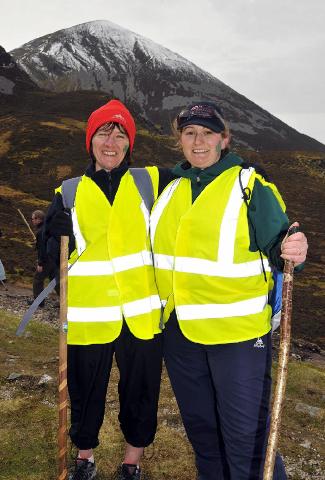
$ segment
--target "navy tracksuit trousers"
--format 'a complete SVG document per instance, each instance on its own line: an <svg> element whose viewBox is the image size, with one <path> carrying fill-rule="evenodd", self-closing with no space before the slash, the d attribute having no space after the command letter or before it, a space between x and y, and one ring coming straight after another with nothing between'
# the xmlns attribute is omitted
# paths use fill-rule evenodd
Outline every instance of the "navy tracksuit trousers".
<svg viewBox="0 0 325 480"><path fill-rule="evenodd" d="M180 329L174 311L166 325L163 336L164 359L188 437L194 449L199 480L258 480L263 478L264 459L269 417L269 403L271 388L271 335L267 334L256 343L257 339L232 344L204 345L192 342L185 338ZM283 480L287 478L281 457L277 455L273 480Z"/></svg>

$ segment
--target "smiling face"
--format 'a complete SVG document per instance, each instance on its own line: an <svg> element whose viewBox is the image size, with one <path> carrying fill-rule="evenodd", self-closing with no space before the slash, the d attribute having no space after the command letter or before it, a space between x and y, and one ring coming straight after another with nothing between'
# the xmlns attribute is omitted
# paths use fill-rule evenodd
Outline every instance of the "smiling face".
<svg viewBox="0 0 325 480"><path fill-rule="evenodd" d="M228 137L224 137L221 133L217 133L201 125L190 125L183 128L181 132L180 141L184 155L187 160L193 167L197 167L203 169L208 167L219 161L223 149L225 149L229 142Z"/></svg>
<svg viewBox="0 0 325 480"><path fill-rule="evenodd" d="M97 130L92 139L92 151L95 158L96 159L95 166L96 171L103 169L110 171L120 165L125 157L129 147L129 138L121 126L121 130L116 125L112 125L109 127L104 125Z"/></svg>

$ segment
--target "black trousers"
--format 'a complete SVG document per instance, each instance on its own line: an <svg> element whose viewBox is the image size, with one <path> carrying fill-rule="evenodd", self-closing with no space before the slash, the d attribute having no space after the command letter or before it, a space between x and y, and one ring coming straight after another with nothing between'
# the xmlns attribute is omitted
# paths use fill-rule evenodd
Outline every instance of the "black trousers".
<svg viewBox="0 0 325 480"><path fill-rule="evenodd" d="M114 352L120 375L118 389L120 405L119 422L126 441L134 447L147 447L154 439L157 426L157 414L162 364L162 335L157 335L151 340L141 340L133 336L124 321L121 333L115 341L107 344L100 344L83 346L75 345L68 345L68 386L71 404L71 421L70 436L73 443L80 449L90 449L99 446L98 434L104 418L106 396Z"/></svg>
<svg viewBox="0 0 325 480"><path fill-rule="evenodd" d="M44 264L42 272L39 272L35 271L33 281L33 295L35 299L43 290L44 288L44 283L46 279L52 280L56 275L58 270L55 264L55 263L50 260ZM60 294L60 287L58 283L55 287L55 290L58 295Z"/></svg>
<svg viewBox="0 0 325 480"><path fill-rule="evenodd" d="M163 332L164 358L167 369L188 437L194 449L199 476L199 480L262 480L269 419L269 403L271 387L271 337L268 333L257 342L257 339L236 343L220 345L204 345L192 342L185 338L180 329L174 311ZM282 459L277 455L273 479L282 480L287 479Z"/></svg>

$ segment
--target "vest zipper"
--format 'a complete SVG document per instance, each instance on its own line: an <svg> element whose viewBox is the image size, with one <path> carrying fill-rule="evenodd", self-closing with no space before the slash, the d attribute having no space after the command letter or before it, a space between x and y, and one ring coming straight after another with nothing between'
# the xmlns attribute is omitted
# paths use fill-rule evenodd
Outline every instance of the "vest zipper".
<svg viewBox="0 0 325 480"><path fill-rule="evenodd" d="M112 178L111 171L109 171L108 174L109 186L108 184L109 188L109 200L112 204L113 202L111 201L112 195Z"/></svg>

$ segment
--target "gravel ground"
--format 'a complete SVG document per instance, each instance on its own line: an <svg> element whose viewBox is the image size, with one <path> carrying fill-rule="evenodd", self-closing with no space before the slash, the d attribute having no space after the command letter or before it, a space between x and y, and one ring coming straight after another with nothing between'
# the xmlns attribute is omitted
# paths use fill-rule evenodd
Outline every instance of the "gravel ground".
<svg viewBox="0 0 325 480"><path fill-rule="evenodd" d="M0 285L0 308L1 308L22 318L29 307L27 300L32 298L32 292L31 288L18 286L6 283L7 291ZM38 308L33 315L32 319L58 326L59 318L59 300L56 294L51 294L46 300L44 308Z"/></svg>

